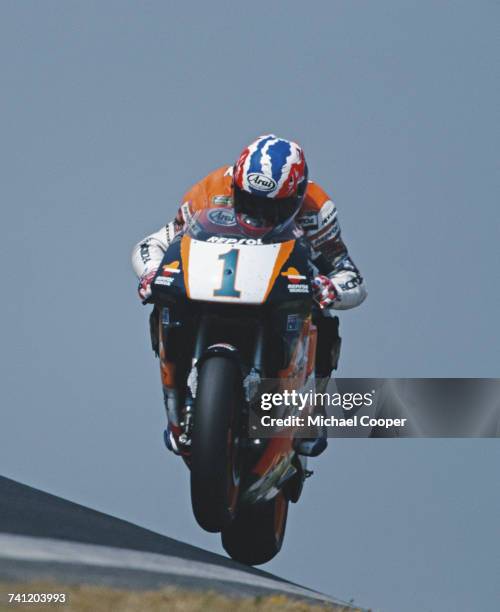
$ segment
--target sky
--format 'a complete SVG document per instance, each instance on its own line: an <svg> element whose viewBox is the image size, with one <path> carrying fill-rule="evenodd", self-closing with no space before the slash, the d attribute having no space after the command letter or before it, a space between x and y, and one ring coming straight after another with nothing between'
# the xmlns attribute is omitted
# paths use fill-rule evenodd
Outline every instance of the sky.
<svg viewBox="0 0 500 612"><path fill-rule="evenodd" d="M303 144L312 175L336 201L345 240L366 281L369 296L360 308L340 314L343 345L339 375L361 377L497 377L500 353L498 268L500 264L497 152L499 132L498 1L341 1L212 2L4 0L0 5L0 158L1 242L4 281L0 315L2 390L0 468L2 474L216 552L223 552L216 536L200 531L190 512L188 472L163 446L164 417L158 368L148 345L147 310L139 303L129 257L133 244L172 218L186 188L218 166L232 163L246 143L270 131ZM291 506L284 548L265 570L382 612L453 612L490 609L498 599L499 444L497 440L332 440L326 454L310 463L315 471L299 504Z"/></svg>

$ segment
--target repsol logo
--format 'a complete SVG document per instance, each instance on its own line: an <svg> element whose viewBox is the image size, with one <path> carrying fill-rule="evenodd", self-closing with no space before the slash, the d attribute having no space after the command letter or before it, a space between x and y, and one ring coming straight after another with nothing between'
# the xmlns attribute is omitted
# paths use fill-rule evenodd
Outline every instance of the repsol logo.
<svg viewBox="0 0 500 612"><path fill-rule="evenodd" d="M210 236L207 240L208 243L223 244L229 244L233 245L236 244L259 245L263 244L261 239L241 238L240 239L217 236Z"/></svg>
<svg viewBox="0 0 500 612"><path fill-rule="evenodd" d="M260 173L252 173L248 175L248 182L251 187L257 190L265 192L269 192L276 189L277 185L273 178L272 178Z"/></svg>

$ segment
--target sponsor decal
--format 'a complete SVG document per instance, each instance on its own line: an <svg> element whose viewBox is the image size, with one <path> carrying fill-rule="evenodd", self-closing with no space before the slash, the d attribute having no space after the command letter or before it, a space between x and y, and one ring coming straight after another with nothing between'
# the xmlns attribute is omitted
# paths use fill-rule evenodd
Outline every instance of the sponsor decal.
<svg viewBox="0 0 500 612"><path fill-rule="evenodd" d="M224 206L228 207L232 206L232 198L231 196L227 196L217 195L212 198L212 201L215 206Z"/></svg>
<svg viewBox="0 0 500 612"><path fill-rule="evenodd" d="M163 276L159 276L155 279L154 284L159 285L170 286L174 281L175 280L173 276L166 276L168 277Z"/></svg>
<svg viewBox="0 0 500 612"><path fill-rule="evenodd" d="M321 228L328 224L332 220L336 214L336 208L334 204L331 200L327 200L321 208L319 215L319 227Z"/></svg>
<svg viewBox="0 0 500 612"><path fill-rule="evenodd" d="M263 244L261 239L243 238L238 239L236 238L231 238L219 236L212 236L206 240L210 243L223 244L237 244L258 245Z"/></svg>
<svg viewBox="0 0 500 612"><path fill-rule="evenodd" d="M163 307L162 310L162 325L168 326L170 323L170 313L169 308L165 307Z"/></svg>
<svg viewBox="0 0 500 612"><path fill-rule="evenodd" d="M251 188L264 192L270 192L276 189L277 187L276 181L271 177L269 177L261 173L250 173L248 176L248 182Z"/></svg>
<svg viewBox="0 0 500 612"><path fill-rule="evenodd" d="M354 289L362 283L362 279L359 275L343 283L339 283L339 287L343 290L346 291Z"/></svg>
<svg viewBox="0 0 500 612"><path fill-rule="evenodd" d="M234 212L232 209L226 210L222 210L216 209L214 210L209 210L207 214L208 218L211 223L218 225L227 227L236 225L236 222Z"/></svg>
<svg viewBox="0 0 500 612"><path fill-rule="evenodd" d="M306 284L288 284L287 288L290 293L309 293L309 286Z"/></svg>
<svg viewBox="0 0 500 612"><path fill-rule="evenodd" d="M190 201L185 201L187 202L183 203L180 209L181 211L181 215L185 223L191 222L192 216L190 208Z"/></svg>
<svg viewBox="0 0 500 612"><path fill-rule="evenodd" d="M170 263L163 265L162 268L161 276L166 277L173 276L171 275L178 274L180 271L180 264L178 260L177 260Z"/></svg>
<svg viewBox="0 0 500 612"><path fill-rule="evenodd" d="M297 331L299 328L299 324L300 318L298 314L289 314L287 317L286 331L292 331L290 332Z"/></svg>
<svg viewBox="0 0 500 612"><path fill-rule="evenodd" d="M317 215L315 212L308 211L303 213L297 220L297 223L305 230L317 229L318 226Z"/></svg>
<svg viewBox="0 0 500 612"><path fill-rule="evenodd" d="M313 248L320 246L325 243L338 237L339 233L339 228L338 223L335 223L317 238L311 241Z"/></svg>
<svg viewBox="0 0 500 612"><path fill-rule="evenodd" d="M306 276L301 274L297 269L293 267L289 267L287 270L282 272L280 275L286 277L291 284L298 284L302 281L306 280Z"/></svg>
<svg viewBox="0 0 500 612"><path fill-rule="evenodd" d="M143 262L145 264L151 260L150 254L149 243L145 242L140 244L140 255Z"/></svg>

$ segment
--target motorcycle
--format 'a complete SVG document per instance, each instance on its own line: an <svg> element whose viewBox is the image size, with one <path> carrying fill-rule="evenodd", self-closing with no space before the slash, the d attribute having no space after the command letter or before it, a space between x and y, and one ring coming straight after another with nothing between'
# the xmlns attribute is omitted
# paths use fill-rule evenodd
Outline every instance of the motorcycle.
<svg viewBox="0 0 500 612"><path fill-rule="evenodd" d="M295 453L293 434L265 439L252 437L248 415L261 409L255 400L256 390L263 379L275 379L296 388L314 383L315 357L317 330L311 316L313 303L310 278L309 249L301 230L292 220L273 229L253 227L239 221L231 208L218 207L197 212L169 246L152 284L152 337L156 339L169 426L164 436L167 446L183 458L190 471L192 509L198 524L208 532L220 532L224 548L233 559L251 565L263 564L273 558L281 548L285 532L289 503L298 502L307 472L306 458Z"/></svg>

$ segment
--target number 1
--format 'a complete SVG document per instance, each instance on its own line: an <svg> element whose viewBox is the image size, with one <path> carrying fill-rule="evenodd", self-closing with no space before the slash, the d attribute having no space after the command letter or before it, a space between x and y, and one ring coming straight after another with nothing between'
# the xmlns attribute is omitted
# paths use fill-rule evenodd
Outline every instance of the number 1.
<svg viewBox="0 0 500 612"><path fill-rule="evenodd" d="M235 289L236 271L239 254L239 249L232 249L226 253L219 255L218 259L223 261L224 265L222 275L221 288L214 290L214 296L227 297L240 297L241 292Z"/></svg>

